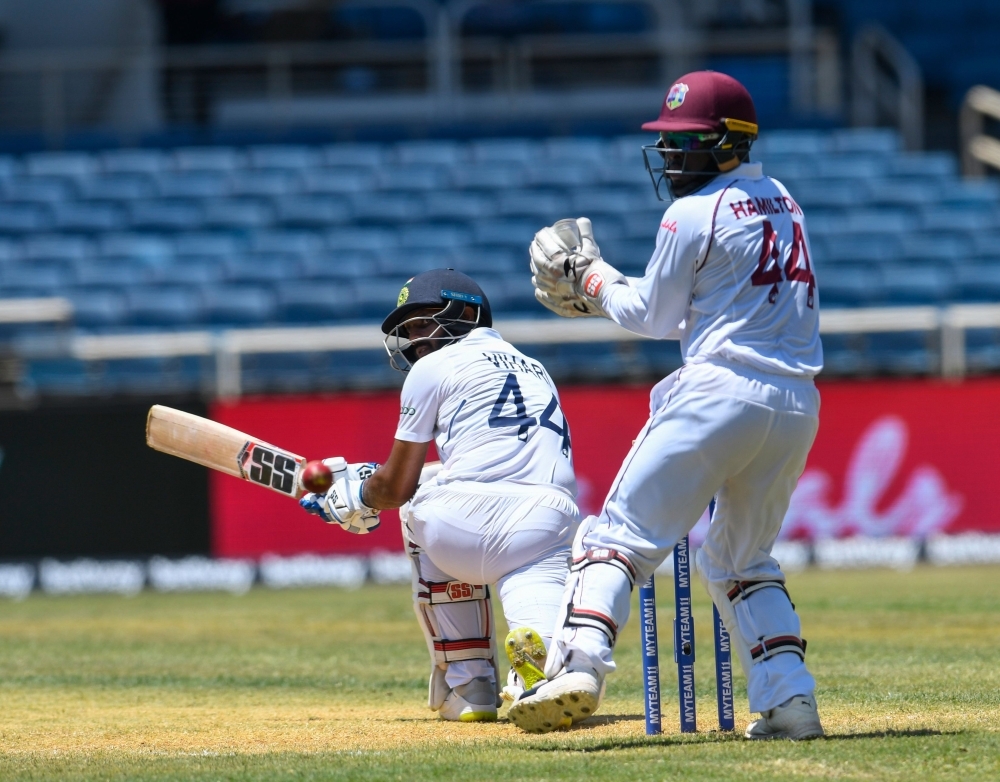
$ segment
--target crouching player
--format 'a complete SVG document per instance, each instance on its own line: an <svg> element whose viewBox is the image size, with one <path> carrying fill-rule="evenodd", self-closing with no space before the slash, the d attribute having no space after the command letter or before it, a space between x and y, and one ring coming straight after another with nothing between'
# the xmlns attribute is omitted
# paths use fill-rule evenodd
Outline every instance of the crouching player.
<svg viewBox="0 0 1000 782"><path fill-rule="evenodd" d="M425 635L432 661L428 706L446 720L495 721L500 703L489 585L496 587L510 631L505 646L513 668L502 696L512 700L543 678L541 672L567 575L567 562L578 519L569 431L553 384L542 364L521 354L493 329L489 302L477 283L460 272L442 269L422 273L404 284L395 308L381 324L392 366L408 373L401 394L401 413L391 453L385 465L350 465L325 496L305 495L302 506L351 531L367 531L377 524L378 509L401 508L404 539L413 564L413 607ZM417 488L432 438L442 463L440 471Z"/></svg>

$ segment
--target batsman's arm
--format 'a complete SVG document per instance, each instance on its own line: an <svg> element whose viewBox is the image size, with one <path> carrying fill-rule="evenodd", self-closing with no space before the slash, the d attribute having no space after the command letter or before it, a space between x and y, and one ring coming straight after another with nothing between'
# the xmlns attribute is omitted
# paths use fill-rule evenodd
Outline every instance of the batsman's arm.
<svg viewBox="0 0 1000 782"><path fill-rule="evenodd" d="M417 489L430 442L413 442L396 439L389 457L385 463L370 477L364 482L362 500L370 507L382 510L398 508L409 500Z"/></svg>

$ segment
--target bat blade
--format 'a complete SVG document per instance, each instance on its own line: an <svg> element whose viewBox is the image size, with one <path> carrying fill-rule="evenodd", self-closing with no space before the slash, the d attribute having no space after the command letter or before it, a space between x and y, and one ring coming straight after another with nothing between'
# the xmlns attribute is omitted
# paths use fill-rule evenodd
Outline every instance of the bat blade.
<svg viewBox="0 0 1000 782"><path fill-rule="evenodd" d="M150 409L147 419L146 436L147 445L157 450L251 482L296 499L307 491L301 485L301 472L306 462L305 458L217 422L172 408L156 405Z"/></svg>

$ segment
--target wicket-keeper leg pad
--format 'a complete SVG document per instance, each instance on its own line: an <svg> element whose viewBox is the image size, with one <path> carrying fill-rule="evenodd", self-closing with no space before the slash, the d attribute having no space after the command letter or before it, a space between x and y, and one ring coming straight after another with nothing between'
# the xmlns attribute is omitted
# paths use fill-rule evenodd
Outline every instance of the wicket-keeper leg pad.
<svg viewBox="0 0 1000 782"><path fill-rule="evenodd" d="M728 580L708 580L706 559L700 549L695 558L699 577L717 607L748 682L749 705L752 712L763 712L796 695L812 695L816 684L804 663L806 643L801 637L800 622L785 586L783 577L748 581Z"/></svg>
<svg viewBox="0 0 1000 782"><path fill-rule="evenodd" d="M440 709L450 690L481 677L487 677L498 687L495 657L495 629L489 590L486 584L472 584L453 579L438 569L424 552L407 540L411 560L414 610L424 634L431 660L428 705L433 711Z"/></svg>
<svg viewBox="0 0 1000 782"><path fill-rule="evenodd" d="M544 671L547 678L553 678L565 667L570 670L582 667L593 667L601 678L616 669L612 655L619 631L628 619L630 604L630 595L635 583L636 573L634 566L625 555L613 549L582 549L575 545L563 598L563 603Z"/></svg>

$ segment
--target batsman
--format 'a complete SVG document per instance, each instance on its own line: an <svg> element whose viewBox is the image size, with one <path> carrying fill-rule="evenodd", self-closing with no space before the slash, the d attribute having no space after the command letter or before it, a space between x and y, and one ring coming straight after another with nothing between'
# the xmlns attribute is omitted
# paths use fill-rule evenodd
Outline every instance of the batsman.
<svg viewBox="0 0 1000 782"><path fill-rule="evenodd" d="M824 735L814 698L815 682L805 663L806 644L779 565L770 553L817 431L820 400L813 378L823 367L818 328L819 300L803 213L782 184L766 176L749 155L759 130L753 100L740 82L718 72L687 73L670 87L658 118L642 128L660 134L656 144L642 148L658 195L664 186L671 200L657 232L654 252L642 278L627 278L602 258L588 218L562 222L540 231L529 249L537 300L564 317L606 317L630 331L657 339L679 339L685 365L652 388L648 421L637 436L598 515L584 519L574 540L572 565L544 673L547 679L524 693L511 707L509 717L524 730L542 732L586 718L598 708L605 676L615 670L613 653L618 633L628 617L631 589L650 575L715 498L716 507L708 535L696 558L698 573L721 614L747 679L750 710L762 715L745 730L748 739L804 739Z"/></svg>
<svg viewBox="0 0 1000 782"><path fill-rule="evenodd" d="M395 308L381 324L391 364L407 374L402 390L400 416L391 453L385 465L350 465L326 495L308 494L301 499L302 506L349 531L362 533L377 526L379 509L400 508L404 540L412 563L414 608L431 656L428 706L446 720L468 722L495 721L501 699L512 700L543 677L541 672L567 573L567 560L579 517L569 429L554 384L543 366L508 344L492 326L491 308L485 293L470 277L450 269L436 269L414 276L403 285ZM495 658L495 626L490 591L491 584L497 590L510 631L504 646L512 666L502 693ZM431 440L442 462L435 475L424 466Z"/></svg>

